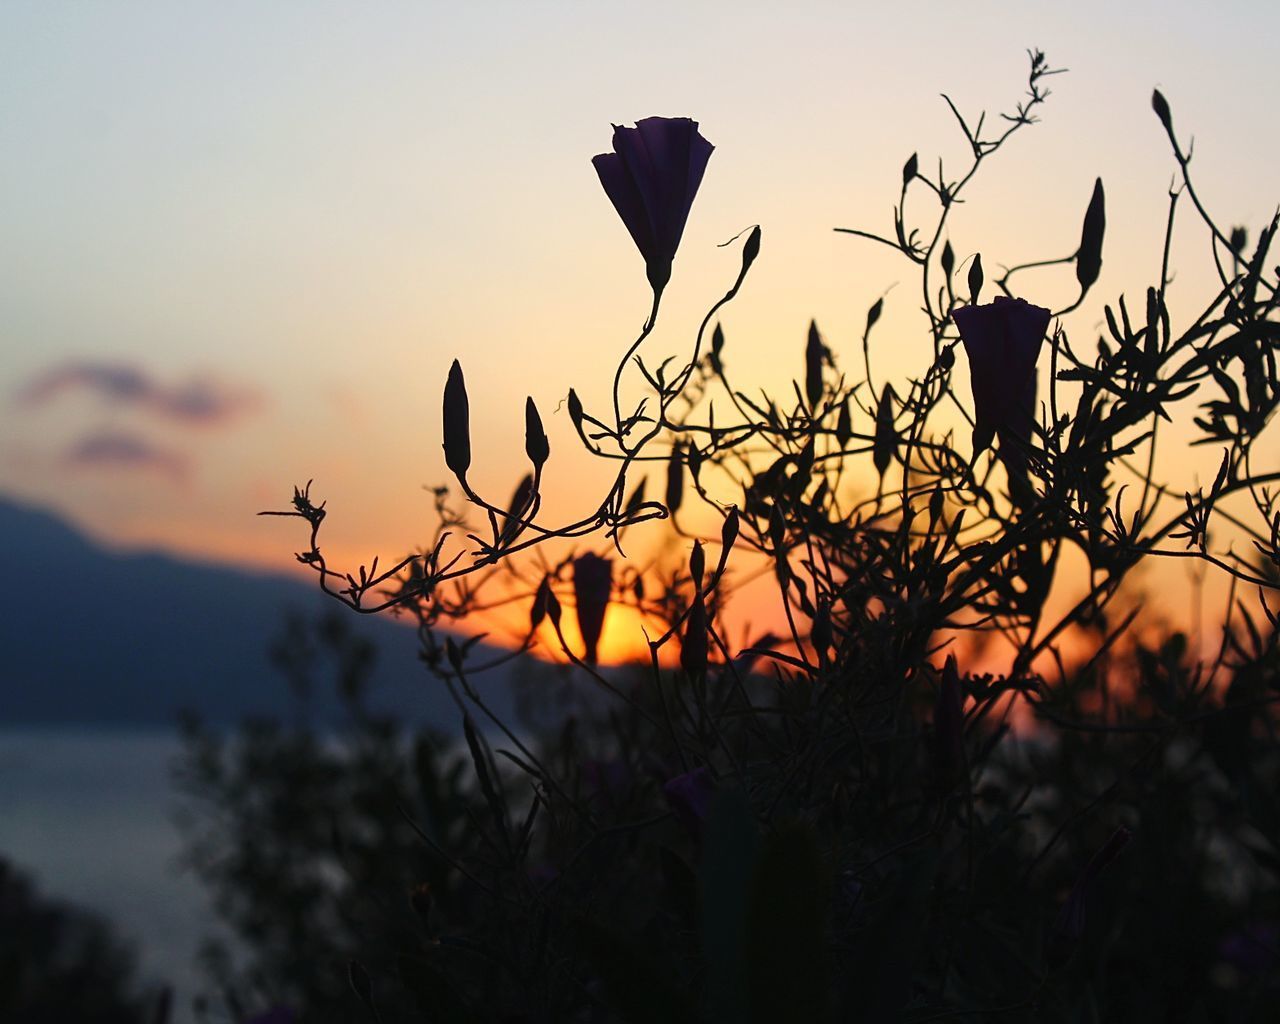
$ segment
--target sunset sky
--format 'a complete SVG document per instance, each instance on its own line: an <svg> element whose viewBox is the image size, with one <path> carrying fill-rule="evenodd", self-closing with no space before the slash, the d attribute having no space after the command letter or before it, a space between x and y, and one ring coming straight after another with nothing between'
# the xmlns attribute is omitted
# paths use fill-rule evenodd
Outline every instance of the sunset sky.
<svg viewBox="0 0 1280 1024"><path fill-rule="evenodd" d="M255 518L311 477L331 511L327 540L341 561L400 554L426 538L430 505L421 485L443 482L439 401L450 360L461 357L471 386L478 484L505 498L522 470L522 400L531 393L543 411L553 448L547 483L551 513L579 514L600 472L578 455L560 401L572 384L590 407L603 405L612 368L649 308L642 262L596 181L589 158L609 147L610 126L654 114L693 116L716 147L686 232L654 346L678 352L736 270L737 250L715 247L752 223L763 225L763 251L746 290L723 318L731 356L744 383L783 387L780 371L801 373L804 331L813 316L832 347L852 361L868 306L894 284L913 282L908 266L833 226L889 231L903 161L918 150L922 167L959 166L965 147L939 94L946 91L965 114L1010 110L1023 91L1030 46L1071 72L1053 79L1041 121L994 161L952 226L960 258L980 249L988 267L1072 252L1096 175L1108 189L1108 233L1102 278L1086 306L1066 323L1079 345L1091 346L1104 299L1154 280L1174 163L1148 100L1156 85L1168 96L1181 138L1194 137L1199 189L1225 225L1261 227L1280 200L1280 137L1274 129L1280 6L1173 3L734 3L75 4L8 2L0 11L0 492L53 507L104 540L289 571L302 535L294 523ZM921 372L925 345L913 288L889 290L876 359L887 376ZM1174 315L1209 295L1207 248L1187 209L1175 259ZM1070 271L1037 279L1030 300L1060 306L1075 286Z"/></svg>

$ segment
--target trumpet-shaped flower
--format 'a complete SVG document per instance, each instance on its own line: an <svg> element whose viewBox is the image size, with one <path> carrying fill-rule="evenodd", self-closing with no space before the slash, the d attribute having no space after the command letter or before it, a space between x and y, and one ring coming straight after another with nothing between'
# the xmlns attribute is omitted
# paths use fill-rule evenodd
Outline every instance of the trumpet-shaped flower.
<svg viewBox="0 0 1280 1024"><path fill-rule="evenodd" d="M631 235L646 263L647 277L657 296L670 279L672 265L695 196L714 147L698 133L698 123L688 118L651 117L638 121L633 129L614 125L613 152L595 156L592 161L605 191Z"/></svg>
<svg viewBox="0 0 1280 1024"><path fill-rule="evenodd" d="M954 310L952 316L959 330L969 361L976 422L973 441L975 454L985 450L996 435L1000 437L1002 458L1019 466L1023 461L1018 445L1026 442L1034 415L1036 363L1051 316L1050 311L1019 299L999 296L991 304L966 306Z"/></svg>

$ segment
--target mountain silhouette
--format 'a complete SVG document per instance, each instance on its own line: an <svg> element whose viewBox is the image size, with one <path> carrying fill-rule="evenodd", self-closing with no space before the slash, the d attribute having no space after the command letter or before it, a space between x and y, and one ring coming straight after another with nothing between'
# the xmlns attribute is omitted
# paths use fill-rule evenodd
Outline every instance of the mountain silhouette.
<svg viewBox="0 0 1280 1024"><path fill-rule="evenodd" d="M6 587L0 603L0 727L27 725L159 726L173 724L182 709L194 710L211 723L230 723L249 715L288 714L297 709L283 675L271 666L267 651L280 640L290 616L312 623L332 614L376 648L369 690L369 706L454 731L460 716L443 685L421 664L415 630L386 616L357 616L301 580L151 553L120 553L102 547L54 514L0 497L0 562ZM522 658L480 679L483 690L500 711L510 711L511 682L532 659ZM343 714L330 673L322 663L311 702L313 714L328 719Z"/></svg>

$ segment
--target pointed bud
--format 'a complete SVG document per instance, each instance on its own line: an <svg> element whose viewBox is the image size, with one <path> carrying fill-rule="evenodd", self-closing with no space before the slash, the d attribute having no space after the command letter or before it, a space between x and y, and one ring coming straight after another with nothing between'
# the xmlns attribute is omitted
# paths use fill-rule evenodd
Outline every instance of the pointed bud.
<svg viewBox="0 0 1280 1024"><path fill-rule="evenodd" d="M903 189L917 176L918 170L918 153L913 153L903 166L902 175Z"/></svg>
<svg viewBox="0 0 1280 1024"><path fill-rule="evenodd" d="M954 269L954 253L949 241L944 242L944 246L940 258L940 263L944 273L945 277L949 280Z"/></svg>
<svg viewBox="0 0 1280 1024"><path fill-rule="evenodd" d="M665 502L666 506L673 515L679 508L682 502L683 493L684 461L680 445L676 444L672 448L668 463Z"/></svg>
<svg viewBox="0 0 1280 1024"><path fill-rule="evenodd" d="M549 442L544 430L540 416L532 397L527 397L525 411L525 450L527 456L536 469L541 467L546 461L549 456Z"/></svg>
<svg viewBox="0 0 1280 1024"><path fill-rule="evenodd" d="M721 326L718 322L713 331L711 343L710 355L712 368L718 374L723 372L721 358L725 337Z"/></svg>
<svg viewBox="0 0 1280 1024"><path fill-rule="evenodd" d="M573 584L578 625L585 646L585 660L590 664L596 664L598 653L598 644L610 598L612 585L612 561L587 552L573 562Z"/></svg>
<svg viewBox="0 0 1280 1024"><path fill-rule="evenodd" d="M1102 263L1102 250L1105 227L1105 201L1102 180L1098 178L1084 219L1081 242L1076 258L1076 273L1083 295L1098 279Z"/></svg>
<svg viewBox="0 0 1280 1024"><path fill-rule="evenodd" d="M544 576L535 594L530 614L530 633L535 632L541 624L548 612L549 602L552 597L549 577Z"/></svg>
<svg viewBox="0 0 1280 1024"><path fill-rule="evenodd" d="M879 320L883 309L883 298L879 298L869 309L867 315L865 333L869 334L871 330Z"/></svg>
<svg viewBox="0 0 1280 1024"><path fill-rule="evenodd" d="M700 541L695 541L690 558L690 570L691 578L696 589L701 591L705 569L705 555L703 547Z"/></svg>
<svg viewBox="0 0 1280 1024"><path fill-rule="evenodd" d="M895 429L893 403L894 393L891 385L886 384L878 407L873 442L873 462L881 476L887 471L897 453L898 441Z"/></svg>
<svg viewBox="0 0 1280 1024"><path fill-rule="evenodd" d="M469 403L462 370L456 358L450 368L444 393L443 412L443 443L446 465L460 481L464 480L471 461L471 451L469 431Z"/></svg>
<svg viewBox="0 0 1280 1024"><path fill-rule="evenodd" d="M446 637L445 643L447 659L455 672L461 674L463 668L464 658L461 650L452 637Z"/></svg>
<svg viewBox="0 0 1280 1024"><path fill-rule="evenodd" d="M1171 112L1168 103L1160 91L1157 89L1153 91L1152 100L1152 107L1163 126L1168 133L1172 134L1171 117Z"/></svg>
<svg viewBox="0 0 1280 1024"><path fill-rule="evenodd" d="M571 388L568 394L567 401L568 410L571 421L579 434L583 434L584 411L581 402L574 389Z"/></svg>
<svg viewBox="0 0 1280 1024"><path fill-rule="evenodd" d="M757 225L752 229L744 246L743 253L742 274L746 273L759 254L761 242L761 228Z"/></svg>
<svg viewBox="0 0 1280 1024"><path fill-rule="evenodd" d="M944 508L945 497L940 483L931 495L929 508L931 529L940 521Z"/></svg>
<svg viewBox="0 0 1280 1024"><path fill-rule="evenodd" d="M816 409L823 392L823 384L822 373L825 350L815 322L811 321L809 328L805 355L806 371L806 395L811 409Z"/></svg>
<svg viewBox="0 0 1280 1024"><path fill-rule="evenodd" d="M984 281L984 278L980 254L975 254L968 273L968 285L970 293L970 304L977 304Z"/></svg>
<svg viewBox="0 0 1280 1024"><path fill-rule="evenodd" d="M692 677L705 673L708 659L708 642L705 603L700 593L696 596L687 618L685 631L682 639L680 659L682 669Z"/></svg>
<svg viewBox="0 0 1280 1024"><path fill-rule="evenodd" d="M948 656L941 676L933 714L935 784L939 794L949 794L965 775L963 695L955 657Z"/></svg>
<svg viewBox="0 0 1280 1024"><path fill-rule="evenodd" d="M852 423L850 403L850 399L846 398L840 408L836 428L836 438L842 448L847 446L852 437Z"/></svg>
<svg viewBox="0 0 1280 1024"><path fill-rule="evenodd" d="M525 518L530 511L534 498L534 479L532 474L525 474L517 486L508 508L509 513L501 530L499 545L504 548L509 546L515 541L526 525Z"/></svg>
<svg viewBox="0 0 1280 1024"><path fill-rule="evenodd" d="M739 533L739 515L738 510L735 505L730 510L725 519L722 529L721 541L722 551L722 561L726 556L733 546Z"/></svg>

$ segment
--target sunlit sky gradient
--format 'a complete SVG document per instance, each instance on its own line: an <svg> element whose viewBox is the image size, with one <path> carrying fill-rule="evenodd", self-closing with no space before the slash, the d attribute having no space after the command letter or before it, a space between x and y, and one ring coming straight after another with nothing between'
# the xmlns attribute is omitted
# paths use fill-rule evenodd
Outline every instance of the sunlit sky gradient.
<svg viewBox="0 0 1280 1024"><path fill-rule="evenodd" d="M1138 295L1155 274L1173 164L1148 98L1154 85L1168 96L1181 137L1194 136L1199 189L1224 223L1261 227L1280 198L1280 143L1275 122L1277 5L1162 3L770 4L420 3L370 4L7 3L0 13L0 491L53 506L104 539L286 570L303 538L293 523L254 517L311 476L329 505L328 548L341 560L400 554L425 539L430 504L420 485L443 481L438 404L449 361L461 356L471 383L478 484L505 498L521 469L522 399L531 393L542 407L554 449L547 482L551 512L578 513L597 498L559 402L570 385L600 407L614 363L648 310L642 262L596 181L589 157L609 147L610 125L654 114L694 116L716 148L690 220L654 346L676 352L736 270L737 250L715 248L747 225L763 225L764 250L740 301L723 317L732 360L745 384L781 386L779 371L800 372L805 326L815 316L829 345L852 360L868 306L891 285L876 357L882 375L920 373L925 358L910 268L869 244L831 232L836 225L887 231L904 160L918 150L922 167L961 162L965 147L939 94L945 90L966 114L1009 110L1024 88L1029 46L1064 68L1038 124L992 164L953 221L952 241L961 258L980 248L988 267L1071 252L1095 175L1107 184L1108 234L1102 281L1068 327L1089 347L1104 299L1123 289ZM1174 313L1208 295L1207 250L1187 211L1175 261ZM1031 300L1060 306L1075 286L1070 272L1038 278ZM105 396L102 367L134 373Z"/></svg>

